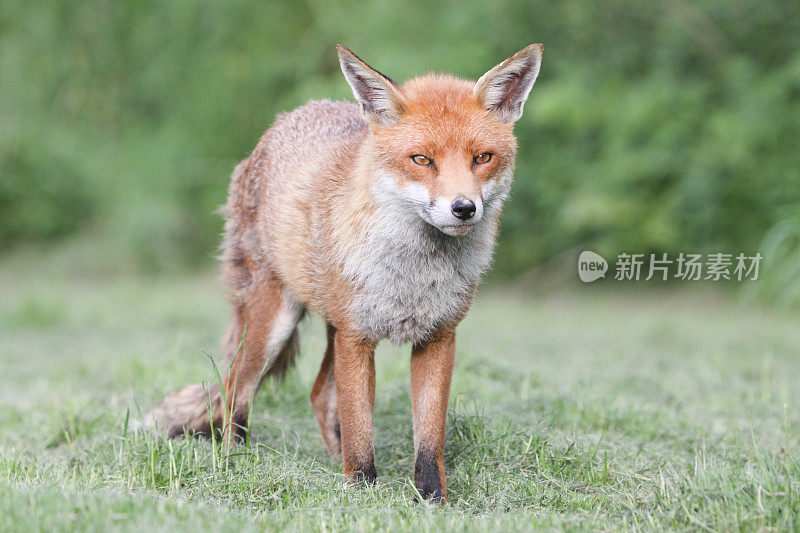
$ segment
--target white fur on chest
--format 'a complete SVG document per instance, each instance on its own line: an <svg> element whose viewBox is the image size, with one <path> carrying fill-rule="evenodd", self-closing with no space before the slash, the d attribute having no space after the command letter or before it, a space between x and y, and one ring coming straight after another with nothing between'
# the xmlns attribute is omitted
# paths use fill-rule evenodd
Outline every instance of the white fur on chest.
<svg viewBox="0 0 800 533"><path fill-rule="evenodd" d="M358 331L371 339L388 338L392 343L419 342L430 336L436 328L452 323L470 302L475 286L490 263L494 241L494 227L487 219L467 235L459 237L447 236L415 216L385 219L373 228L357 253L344 260L344 272L357 289L350 308L350 318Z"/></svg>

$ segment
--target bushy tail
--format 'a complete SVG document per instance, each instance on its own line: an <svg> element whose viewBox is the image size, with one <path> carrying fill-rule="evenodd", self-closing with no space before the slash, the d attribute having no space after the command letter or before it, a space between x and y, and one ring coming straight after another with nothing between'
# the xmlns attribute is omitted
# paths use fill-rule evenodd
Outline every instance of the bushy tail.
<svg viewBox="0 0 800 533"><path fill-rule="evenodd" d="M150 411L139 421L133 423L131 427L135 431L147 431L168 436L172 438L182 435L201 436L210 437L212 428L221 431L225 418L226 399L222 393L220 382L197 384L189 385L168 394L157 407ZM299 336L296 328L264 373L258 385L267 377L282 380L287 372L294 364L299 345ZM230 365L228 360L221 382L226 383L228 379L227 372ZM234 335L229 334L225 344L238 343L238 340L233 340ZM245 425L246 415L244 420L233 420L238 425ZM236 353L236 345L227 353Z"/></svg>
<svg viewBox="0 0 800 533"><path fill-rule="evenodd" d="M154 433L166 435L173 438L184 434L210 436L213 421L213 427L220 427L223 419L223 403L219 383L212 384L193 384L174 391L166 396L157 407L150 411L139 421L132 426L135 431L150 431Z"/></svg>

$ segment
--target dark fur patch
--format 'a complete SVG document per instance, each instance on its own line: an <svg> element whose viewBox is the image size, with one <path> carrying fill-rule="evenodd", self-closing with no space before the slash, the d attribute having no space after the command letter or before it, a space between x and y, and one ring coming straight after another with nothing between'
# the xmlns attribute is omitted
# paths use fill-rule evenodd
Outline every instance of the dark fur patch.
<svg viewBox="0 0 800 533"><path fill-rule="evenodd" d="M233 426L235 437L237 442L240 442L244 440L245 436L249 429L247 422L247 418L246 414L235 414L233 417Z"/></svg>
<svg viewBox="0 0 800 533"><path fill-rule="evenodd" d="M185 431L184 427L179 427L175 426L168 430L168 438L173 439L177 438L184 435ZM197 431L193 433L202 435L202 431Z"/></svg>
<svg viewBox="0 0 800 533"><path fill-rule="evenodd" d="M353 481L356 482L365 482L373 484L375 483L377 476L377 472L374 463L374 457L372 457L367 461L362 462L360 466L354 470Z"/></svg>
<svg viewBox="0 0 800 533"><path fill-rule="evenodd" d="M443 487L442 489L439 467L434 453L422 447L417 454L414 473L415 485L417 489L423 498L439 501L444 500Z"/></svg>
<svg viewBox="0 0 800 533"><path fill-rule="evenodd" d="M244 442L246 434L249 430L247 423L247 417L244 415L234 415L233 422L233 434L234 442L239 443ZM207 424L201 428L198 428L186 433L193 437L211 438L212 432L210 424ZM217 440L221 441L223 434L222 420L216 420L213 429L214 435ZM184 433L183 429L178 436Z"/></svg>

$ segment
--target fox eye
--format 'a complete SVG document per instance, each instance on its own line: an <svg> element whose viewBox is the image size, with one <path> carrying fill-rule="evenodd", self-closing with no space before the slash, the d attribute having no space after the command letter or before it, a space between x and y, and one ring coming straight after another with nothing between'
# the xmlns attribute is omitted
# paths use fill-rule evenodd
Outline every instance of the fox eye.
<svg viewBox="0 0 800 533"><path fill-rule="evenodd" d="M474 162L478 164L484 164L489 162L492 158L493 154L489 152L484 152L479 155L474 157Z"/></svg>
<svg viewBox="0 0 800 533"><path fill-rule="evenodd" d="M416 154L411 156L412 161L418 165L427 166L433 164L432 160L425 156L420 154Z"/></svg>

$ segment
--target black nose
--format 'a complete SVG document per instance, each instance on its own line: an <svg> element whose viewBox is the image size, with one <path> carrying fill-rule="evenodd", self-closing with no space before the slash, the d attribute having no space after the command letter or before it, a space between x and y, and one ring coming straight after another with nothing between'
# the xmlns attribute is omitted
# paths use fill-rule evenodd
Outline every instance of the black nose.
<svg viewBox="0 0 800 533"><path fill-rule="evenodd" d="M476 211L476 204L471 200L466 198L460 197L453 202L451 207L453 215L460 220L467 220L473 217Z"/></svg>

